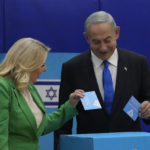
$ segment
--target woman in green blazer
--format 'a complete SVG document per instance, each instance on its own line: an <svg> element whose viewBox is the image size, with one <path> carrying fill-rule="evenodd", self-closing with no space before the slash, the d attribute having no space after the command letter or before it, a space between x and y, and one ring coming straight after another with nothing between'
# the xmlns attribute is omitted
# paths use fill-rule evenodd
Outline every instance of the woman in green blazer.
<svg viewBox="0 0 150 150"><path fill-rule="evenodd" d="M83 90L76 90L70 94L69 100L61 107L52 113L50 114L46 114L46 109L41 98L33 84L41 73L46 71L45 63L47 55L49 48L45 45L39 41L31 38L24 38L19 40L11 47L6 56L4 60L0 66L0 150L39 150L39 136L46 134L59 128L67 121L77 114L77 110L75 108L80 98L84 96Z"/></svg>

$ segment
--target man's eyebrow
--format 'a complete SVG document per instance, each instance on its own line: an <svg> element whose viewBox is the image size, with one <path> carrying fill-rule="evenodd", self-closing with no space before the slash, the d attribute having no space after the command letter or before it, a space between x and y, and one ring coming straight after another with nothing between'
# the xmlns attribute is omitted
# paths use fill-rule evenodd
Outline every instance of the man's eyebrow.
<svg viewBox="0 0 150 150"><path fill-rule="evenodd" d="M105 40L110 39L112 37L110 36L109 36L104 39Z"/></svg>

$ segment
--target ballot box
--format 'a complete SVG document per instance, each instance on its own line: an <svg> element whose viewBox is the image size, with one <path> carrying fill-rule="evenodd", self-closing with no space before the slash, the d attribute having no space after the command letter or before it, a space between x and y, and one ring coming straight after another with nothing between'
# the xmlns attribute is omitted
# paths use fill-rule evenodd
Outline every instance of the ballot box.
<svg viewBox="0 0 150 150"><path fill-rule="evenodd" d="M88 134L81 134L65 135L61 135L60 140L59 150L149 150L150 148L150 133L144 132L121 132L117 133L106 133Z"/></svg>

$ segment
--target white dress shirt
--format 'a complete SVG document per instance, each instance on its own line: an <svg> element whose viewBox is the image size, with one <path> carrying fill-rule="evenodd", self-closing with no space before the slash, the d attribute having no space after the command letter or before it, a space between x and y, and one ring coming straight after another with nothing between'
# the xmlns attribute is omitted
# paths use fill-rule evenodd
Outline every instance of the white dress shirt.
<svg viewBox="0 0 150 150"><path fill-rule="evenodd" d="M92 61L95 74L99 89L101 93L102 98L104 99L104 91L102 78L103 74L103 69L104 67L103 60L97 57L92 51L91 49L91 59ZM109 62L109 66L108 67L111 73L113 84L113 88L115 92L116 80L117 73L118 59L118 54L117 47L111 57L107 60Z"/></svg>

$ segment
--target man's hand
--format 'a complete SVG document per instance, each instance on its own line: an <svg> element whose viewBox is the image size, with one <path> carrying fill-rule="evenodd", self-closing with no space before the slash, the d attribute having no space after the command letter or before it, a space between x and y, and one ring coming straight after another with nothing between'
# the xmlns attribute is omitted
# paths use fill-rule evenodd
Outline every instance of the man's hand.
<svg viewBox="0 0 150 150"><path fill-rule="evenodd" d="M143 101L141 104L139 111L139 116L144 119L150 119L150 102L148 101Z"/></svg>

